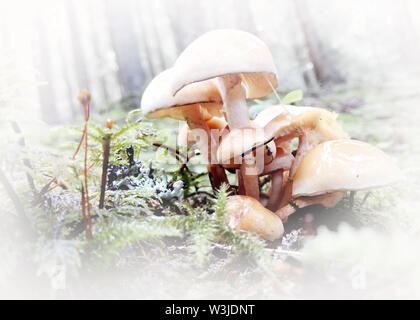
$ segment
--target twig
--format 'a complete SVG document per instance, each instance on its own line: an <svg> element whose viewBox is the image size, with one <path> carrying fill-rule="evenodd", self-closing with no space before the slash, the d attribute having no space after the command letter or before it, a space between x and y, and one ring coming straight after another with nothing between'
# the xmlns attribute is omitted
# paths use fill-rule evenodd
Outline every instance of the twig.
<svg viewBox="0 0 420 320"><path fill-rule="evenodd" d="M102 168L101 187L100 198L99 205L99 209L101 209L104 207L105 191L107 179L107 172L109 160L110 149L110 145L111 135L107 134L104 139L103 148L103 164Z"/></svg>
<svg viewBox="0 0 420 320"><path fill-rule="evenodd" d="M92 222L91 217L88 187L88 179L87 175L88 171L87 163L88 145L88 134L87 129L90 113L91 94L88 90L84 90L78 93L78 98L83 107L85 117L85 121L83 134L81 139L82 141L84 136L84 194L82 192L82 199L84 195L85 201L82 204L82 211L84 204L86 206L84 210L87 211L87 223L85 229L87 239L91 239L91 234ZM80 143L74 155L75 157L80 147Z"/></svg>
<svg viewBox="0 0 420 320"><path fill-rule="evenodd" d="M280 249L270 249L266 248L265 251L269 252L273 255L275 256L276 254L281 255L285 255L297 257L301 257L305 255L301 252L288 250Z"/></svg>
<svg viewBox="0 0 420 320"><path fill-rule="evenodd" d="M275 249L266 248L263 250L272 255L272 256L283 255L298 257L302 257L304 254L300 252L296 251L286 250L277 248ZM214 247L225 251L232 252L235 250L235 247L214 243L213 246Z"/></svg>
<svg viewBox="0 0 420 320"><path fill-rule="evenodd" d="M370 196L371 192L370 191L366 193L361 203L360 202L360 206L363 206L369 196Z"/></svg>
<svg viewBox="0 0 420 320"><path fill-rule="evenodd" d="M73 161L74 160L79 151L82 144L84 140L86 133L85 129L86 130L85 128L82 135L82 136L78 145L72 157Z"/></svg>
<svg viewBox="0 0 420 320"><path fill-rule="evenodd" d="M181 157L185 160L188 158L179 151L179 150L165 145L157 142L153 142L152 145L156 147L161 148L161 147L171 152L175 157L178 161L183 162L180 158Z"/></svg>
<svg viewBox="0 0 420 320"><path fill-rule="evenodd" d="M88 216L88 219L86 229L86 237L87 239L91 238L91 228L92 222L91 217L89 197L88 188L88 180L87 173L88 175L87 163L88 143L87 125L87 121L86 119L85 126L85 132L86 130L85 138L85 142L84 169L84 176L85 188L86 204Z"/></svg>
<svg viewBox="0 0 420 320"><path fill-rule="evenodd" d="M190 194L185 197L187 198L200 194L204 194L212 198L215 198L215 195L210 193L206 191L197 191L195 192Z"/></svg>
<svg viewBox="0 0 420 320"><path fill-rule="evenodd" d="M83 220L85 229L86 231L86 222L87 224L86 217L86 202L84 188L83 184L81 184L81 198L82 216Z"/></svg>

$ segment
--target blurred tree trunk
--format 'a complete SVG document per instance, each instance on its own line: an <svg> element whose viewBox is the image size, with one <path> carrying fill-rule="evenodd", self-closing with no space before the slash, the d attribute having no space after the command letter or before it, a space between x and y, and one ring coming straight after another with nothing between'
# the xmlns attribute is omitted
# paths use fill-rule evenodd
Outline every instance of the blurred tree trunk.
<svg viewBox="0 0 420 320"><path fill-rule="evenodd" d="M154 16L153 7L152 9L153 4L150 4L148 1L144 0L142 1L136 2L137 6L137 15L135 15L139 17L142 29L143 35L143 45L147 48L148 56L148 61L150 64L150 68L152 71L152 76L154 76L158 73L163 70L165 66L163 56L161 45L162 43L166 43L165 37L158 36L157 30L158 26L156 26L157 22L157 17Z"/></svg>
<svg viewBox="0 0 420 320"><path fill-rule="evenodd" d="M69 70L69 65L64 60L63 67L62 81L65 82L65 85L68 103L71 109L71 115L74 120L78 115L82 114L81 113L81 110L76 109L76 105L72 103L73 99L77 92L73 92L73 91L70 79ZM59 48L60 56L65 57L64 49L62 45Z"/></svg>
<svg viewBox="0 0 420 320"><path fill-rule="evenodd" d="M133 30L134 27L131 18L131 12L132 8L129 0L122 0L120 1L107 1L106 3L111 39L116 56L119 72L118 71L123 98L128 99L129 107L138 107L139 103L139 98L134 95L140 92L147 78L140 62L136 36Z"/></svg>
<svg viewBox="0 0 420 320"><path fill-rule="evenodd" d="M297 16L304 38L310 60L311 61L316 78L320 85L326 85L334 83L342 82L342 78L338 72L332 66L323 52L322 53L321 43L315 30L313 22L307 8L307 4L305 0L295 0L294 2Z"/></svg>
<svg viewBox="0 0 420 320"><path fill-rule="evenodd" d="M38 8L35 20L38 27L38 40L39 54L37 58L35 58L35 68L40 72L40 81L46 81L47 83L38 86L39 100L40 103L41 119L50 124L59 123L61 119L59 118L55 103L55 92L53 80L53 74L50 68L50 59L51 49L48 44L48 32L44 22L42 9Z"/></svg>
<svg viewBox="0 0 420 320"><path fill-rule="evenodd" d="M70 28L71 34L71 40L73 51L74 67L76 71L77 84L78 90L89 89L88 76L87 78L86 66L83 47L80 39L81 33L79 20L77 16L77 12L78 8L76 7L74 2L68 1L67 4L67 9Z"/></svg>

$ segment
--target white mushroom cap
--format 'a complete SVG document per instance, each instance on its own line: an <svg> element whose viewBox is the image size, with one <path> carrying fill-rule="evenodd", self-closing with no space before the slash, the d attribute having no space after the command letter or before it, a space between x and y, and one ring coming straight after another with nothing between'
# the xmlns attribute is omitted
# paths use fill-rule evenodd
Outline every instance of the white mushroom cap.
<svg viewBox="0 0 420 320"><path fill-rule="evenodd" d="M141 106L144 113L149 118L169 117L180 120L184 120L184 111L188 108L194 109L198 103L200 104L203 115L206 120L214 116L221 116L221 110L223 103L216 83L212 80L205 81L193 84L181 90L175 98L171 91L173 76L173 69L170 68L157 75L149 84L142 95Z"/></svg>
<svg viewBox="0 0 420 320"><path fill-rule="evenodd" d="M229 227L235 230L241 230L255 233L267 240L274 240L279 238L283 235L284 231L283 223L279 217L271 211L265 208L262 204L252 197L244 196L230 196L227 202L226 209L225 220Z"/></svg>
<svg viewBox="0 0 420 320"><path fill-rule="evenodd" d="M246 98L253 99L263 97L271 93L273 88L277 88L277 71L271 54L264 42L251 33L232 29L222 29L208 32L204 34L191 43L181 54L176 61L174 67L176 76L174 78L172 89L172 93L175 94L186 85L201 81L226 75L239 74L246 91Z"/></svg>
<svg viewBox="0 0 420 320"><path fill-rule="evenodd" d="M388 155L379 149L366 143L360 141L345 139L328 141L320 144L307 153L304 157L298 168L293 180L293 197L318 195L338 191L354 191L385 186L397 182L401 176L400 170Z"/></svg>

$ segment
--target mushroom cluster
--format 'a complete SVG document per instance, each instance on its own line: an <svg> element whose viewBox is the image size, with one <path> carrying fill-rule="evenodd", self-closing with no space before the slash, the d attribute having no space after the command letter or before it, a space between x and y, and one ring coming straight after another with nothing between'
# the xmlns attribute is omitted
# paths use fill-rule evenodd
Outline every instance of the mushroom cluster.
<svg viewBox="0 0 420 320"><path fill-rule="evenodd" d="M315 204L332 207L340 201L346 192L384 186L396 182L400 175L399 170L390 158L380 150L363 142L352 140L337 121L337 114L321 108L286 105L274 105L261 111L254 120L250 119L246 100L265 97L274 91L278 84L277 73L273 58L267 46L257 37L247 32L236 30L216 30L204 34L191 43L179 56L173 67L162 72L151 81L144 92L141 103L145 115L150 118L169 117L187 122L178 135L178 144L185 146L196 145L206 161L212 187L215 191L223 184L227 184L233 194L229 197L225 221L234 229L253 232L266 239L273 240L282 236L287 217L299 208ZM236 174L237 186L230 186L226 171ZM262 177L270 183L266 192L262 192ZM292 147L298 139L297 149Z"/></svg>

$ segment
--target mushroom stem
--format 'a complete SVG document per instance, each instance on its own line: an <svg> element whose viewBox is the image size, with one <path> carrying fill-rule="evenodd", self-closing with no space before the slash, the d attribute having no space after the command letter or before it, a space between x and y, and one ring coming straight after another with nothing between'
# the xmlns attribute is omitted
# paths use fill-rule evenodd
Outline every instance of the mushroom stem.
<svg viewBox="0 0 420 320"><path fill-rule="evenodd" d="M280 202L280 208L286 205L292 196L293 184L293 179L296 172L302 160L305 155L311 148L311 144L310 144L306 134L302 133L299 137L299 145L297 150L296 155L289 172L289 178L288 180Z"/></svg>
<svg viewBox="0 0 420 320"><path fill-rule="evenodd" d="M246 195L252 197L257 200L259 200L259 192L260 194L259 186L259 182L257 168L255 161L255 157L251 154L245 155L241 166L239 170L241 177L242 175L243 186ZM241 181L239 178L238 180L239 184ZM239 186L239 190L241 190L241 186Z"/></svg>
<svg viewBox="0 0 420 320"><path fill-rule="evenodd" d="M272 162L266 165L265 166L263 171L261 175L266 175L274 172L280 169L289 169L291 166L294 158L290 153L276 158L272 161Z"/></svg>
<svg viewBox="0 0 420 320"><path fill-rule="evenodd" d="M288 177L288 172L292 164L294 158L290 151L289 145L284 145L278 144L277 151L277 157L269 164L264 167L263 174L269 174L271 179L270 192L269 191L270 199L268 203L267 202L268 208L273 211L277 209L280 203L285 185L285 181ZM287 172L284 170L287 169Z"/></svg>
<svg viewBox="0 0 420 320"><path fill-rule="evenodd" d="M267 208L272 211L276 210L278 204L281 199L281 191L283 183L283 169L281 169L271 174L271 183L269 193L269 199L267 203Z"/></svg>
<svg viewBox="0 0 420 320"><path fill-rule="evenodd" d="M219 90L224 104L224 110L226 119L231 130L238 128L249 127L251 126L245 95L241 83L241 79L239 75L233 74L235 75L228 75L217 78ZM244 190L246 195L259 200L259 191L258 174L250 174L249 172L254 170L256 165L255 160L252 155L246 155L238 172L243 177L238 177L238 184L239 190ZM242 181L244 185L241 186Z"/></svg>
<svg viewBox="0 0 420 320"><path fill-rule="evenodd" d="M238 188L237 193L239 195L245 195L246 191L245 191L243 178L240 172L240 169L237 169L236 172Z"/></svg>
<svg viewBox="0 0 420 320"><path fill-rule="evenodd" d="M251 126L244 91L241 85L241 79L239 75L228 75L217 78L219 90L224 104L224 108L225 116L231 130L238 128L248 127Z"/></svg>
<svg viewBox="0 0 420 320"><path fill-rule="evenodd" d="M227 191L231 193L232 189L229 183L225 170L222 166L215 164L211 164L213 165L208 165L208 168L210 175L209 175L213 188L219 189L222 184L226 184L228 188Z"/></svg>
<svg viewBox="0 0 420 320"><path fill-rule="evenodd" d="M217 150L217 142L212 138L210 130L206 122L201 115L201 107L198 105L190 111L185 111L185 119L188 125L192 129L201 129L205 131L206 135L206 140L200 138L197 142L199 148L204 157L207 159L207 167L209 174L209 178L213 189L219 189L222 184L224 183L228 186L230 191L230 185L227 178L225 171L216 163L214 163L216 158L215 153Z"/></svg>

